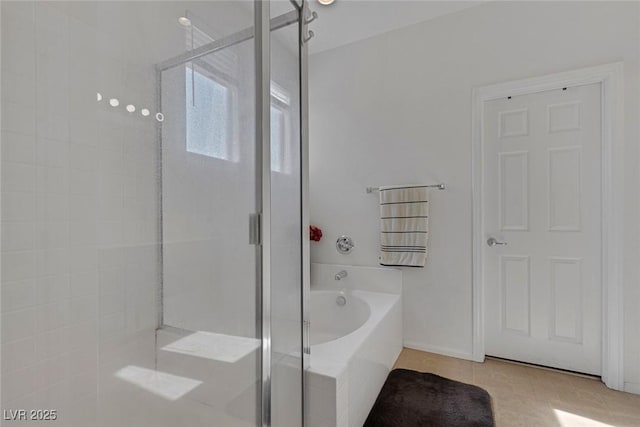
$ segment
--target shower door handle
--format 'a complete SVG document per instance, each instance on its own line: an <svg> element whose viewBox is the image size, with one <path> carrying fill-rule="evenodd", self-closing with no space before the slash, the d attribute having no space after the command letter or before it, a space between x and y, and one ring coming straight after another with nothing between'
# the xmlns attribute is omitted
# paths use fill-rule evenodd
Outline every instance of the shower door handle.
<svg viewBox="0 0 640 427"><path fill-rule="evenodd" d="M258 213L254 213L250 214L249 221L249 244L256 245L261 245L261 215Z"/></svg>
<svg viewBox="0 0 640 427"><path fill-rule="evenodd" d="M303 334L303 353L309 355L311 354L310 335L310 321L304 319L303 324L304 331Z"/></svg>

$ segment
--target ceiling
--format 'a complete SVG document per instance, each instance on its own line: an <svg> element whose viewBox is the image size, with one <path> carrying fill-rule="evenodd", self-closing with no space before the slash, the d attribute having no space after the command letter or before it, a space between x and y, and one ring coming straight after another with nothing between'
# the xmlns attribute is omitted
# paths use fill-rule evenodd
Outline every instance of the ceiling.
<svg viewBox="0 0 640 427"><path fill-rule="evenodd" d="M316 34L309 45L311 54L316 53L377 35L386 32L421 22L477 5L483 1L461 1L453 0L445 1L415 0L411 1L403 0L336 0L332 5L324 6L320 4L315 0L310 0L310 8L318 13L318 19L310 24L310 29Z"/></svg>

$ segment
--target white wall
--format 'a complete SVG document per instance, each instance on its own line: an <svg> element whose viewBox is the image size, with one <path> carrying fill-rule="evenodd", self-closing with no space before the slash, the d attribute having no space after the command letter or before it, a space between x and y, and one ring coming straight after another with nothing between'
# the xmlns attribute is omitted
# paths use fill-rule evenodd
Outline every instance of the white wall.
<svg viewBox="0 0 640 427"><path fill-rule="evenodd" d="M153 86L146 74L152 62L143 46L126 40L130 37L142 44L135 27L124 17L136 15L129 8L96 4L85 8L64 3L3 2L2 55L3 116L2 137L2 374L3 408L56 407L65 425L88 425L98 406L98 384L122 366L123 360L143 364L153 362L153 351L158 277L156 161L153 119L129 114L123 109L127 102L153 107ZM118 109L96 102L96 91L124 102ZM116 30L105 23L97 25L99 15L124 24ZM73 405L87 410L71 411Z"/></svg>
<svg viewBox="0 0 640 427"><path fill-rule="evenodd" d="M625 62L625 250L625 381L640 384L640 318L637 308L640 303L638 252L638 110L639 4L634 2L493 2L311 56L310 74L310 158L311 222L322 227L325 237L321 243L312 243L312 262L376 265L379 238L377 195L365 194L365 187L389 184L446 182L448 190L431 192L429 258L425 269L404 269L404 334L405 345L467 358L472 352L471 267L471 90L478 86L617 61ZM356 242L356 251L346 256L336 253L335 240L339 234L350 234Z"/></svg>

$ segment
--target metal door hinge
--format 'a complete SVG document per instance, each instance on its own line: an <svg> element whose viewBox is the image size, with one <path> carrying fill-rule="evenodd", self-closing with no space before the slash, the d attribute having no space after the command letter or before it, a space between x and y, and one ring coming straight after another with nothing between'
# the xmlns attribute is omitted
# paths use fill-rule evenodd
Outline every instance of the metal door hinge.
<svg viewBox="0 0 640 427"><path fill-rule="evenodd" d="M250 214L249 223L249 243L255 245L261 245L261 214L257 213L252 213L254 214Z"/></svg>

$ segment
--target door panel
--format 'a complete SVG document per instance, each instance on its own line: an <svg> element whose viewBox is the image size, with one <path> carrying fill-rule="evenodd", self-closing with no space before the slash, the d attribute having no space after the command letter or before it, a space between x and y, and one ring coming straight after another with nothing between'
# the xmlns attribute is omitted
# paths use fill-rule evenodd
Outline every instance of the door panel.
<svg viewBox="0 0 640 427"><path fill-rule="evenodd" d="M601 90L600 83L490 101L486 103L484 122L484 159L483 194L485 239L495 238L497 244L484 245L486 353L490 355L598 375L601 370L601 172Z"/></svg>
<svg viewBox="0 0 640 427"><path fill-rule="evenodd" d="M501 322L503 330L529 335L530 331L530 260L528 256L500 256L499 260L500 266L500 281L501 285L500 294L500 307L502 315Z"/></svg>

